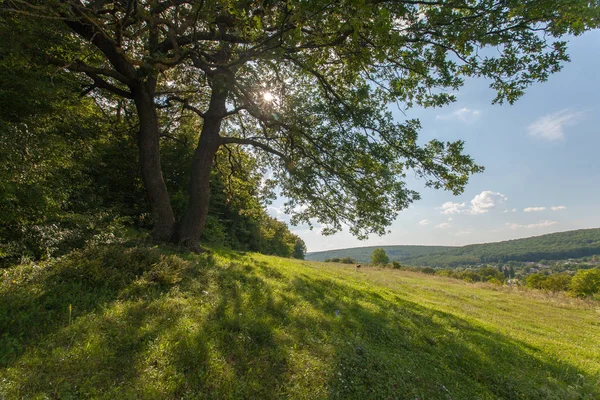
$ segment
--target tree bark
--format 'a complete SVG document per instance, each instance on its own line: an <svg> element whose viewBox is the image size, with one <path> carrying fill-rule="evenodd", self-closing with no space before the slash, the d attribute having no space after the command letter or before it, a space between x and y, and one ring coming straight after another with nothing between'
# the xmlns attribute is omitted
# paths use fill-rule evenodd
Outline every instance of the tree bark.
<svg viewBox="0 0 600 400"><path fill-rule="evenodd" d="M200 137L193 157L189 189L189 199L186 211L178 226L177 241L182 245L196 252L201 252L200 239L204 229L209 208L210 190L210 175L215 155L219 147L222 143L220 133L221 126L226 110L227 89L215 87L213 91L209 107L204 116L204 122Z"/></svg>
<svg viewBox="0 0 600 400"><path fill-rule="evenodd" d="M175 226L175 220L168 192L162 174L160 156L160 145L159 141L160 135L158 119L153 96L147 88L141 86L132 90L140 124L138 142L141 170L143 183L149 198L154 221L152 236L155 241L166 242L172 240Z"/></svg>

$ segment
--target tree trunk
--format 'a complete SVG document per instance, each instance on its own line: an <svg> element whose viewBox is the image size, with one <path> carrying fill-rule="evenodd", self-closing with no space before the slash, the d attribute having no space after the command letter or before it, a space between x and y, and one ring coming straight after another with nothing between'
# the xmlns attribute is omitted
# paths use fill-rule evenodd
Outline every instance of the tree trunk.
<svg viewBox="0 0 600 400"><path fill-rule="evenodd" d="M161 168L158 118L153 97L147 88L138 87L133 93L139 119L140 128L138 138L139 155L143 182L150 201L154 222L152 236L154 240L164 242L172 240L175 224L175 220L168 192L163 177Z"/></svg>
<svg viewBox="0 0 600 400"><path fill-rule="evenodd" d="M189 189L189 199L186 211L178 226L177 240L180 244L196 252L202 252L199 242L204 229L208 212L210 195L210 175L215 155L221 143L220 131L223 118L226 108L227 91L224 89L214 88L208 110L204 117L204 122L200 137L193 157Z"/></svg>

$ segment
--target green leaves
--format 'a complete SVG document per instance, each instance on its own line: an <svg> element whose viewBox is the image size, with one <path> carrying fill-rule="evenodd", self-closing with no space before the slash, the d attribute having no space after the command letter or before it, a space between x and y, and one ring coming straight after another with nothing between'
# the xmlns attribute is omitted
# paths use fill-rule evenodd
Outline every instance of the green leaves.
<svg viewBox="0 0 600 400"><path fill-rule="evenodd" d="M419 121L393 121L390 107L397 105L403 113L415 106L442 107L455 101L454 94L470 76L488 79L496 95L494 103L515 103L532 83L545 81L568 60L564 35L577 35L600 26L600 7L597 0L532 0L380 1L376 2L348 0L327 3L307 0L273 1L219 0L192 3L167 0L149 3L105 1L99 6L77 2L46 3L12 2L7 6L16 13L40 13L62 20L79 36L68 45L45 47L73 63L68 67L94 81L94 94L109 102L116 96L128 97L143 85L149 88L163 116L192 118L200 130L214 89L227 94L228 112L210 118L225 119L221 136L232 142L256 145L252 156L272 170L283 195L290 199L287 205L293 223L321 224L323 233L334 233L347 224L352 233L362 238L372 233L383 234L399 212L419 198L419 194L405 186L404 176L414 172L428 186L461 194L470 176L484 169L465 153L463 141L419 143L418 139ZM162 126L175 139L186 135L178 122ZM274 95L266 102L264 92Z"/></svg>

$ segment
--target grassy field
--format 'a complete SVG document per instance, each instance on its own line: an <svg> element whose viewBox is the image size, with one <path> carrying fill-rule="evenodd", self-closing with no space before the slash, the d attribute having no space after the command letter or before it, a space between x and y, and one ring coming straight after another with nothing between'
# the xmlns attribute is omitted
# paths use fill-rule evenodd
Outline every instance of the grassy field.
<svg viewBox="0 0 600 400"><path fill-rule="evenodd" d="M3 271L0 289L0 399L33 398L186 399L310 399L329 398L354 399L600 399L600 304L501 287L476 285L450 279L395 270L367 268L356 271L353 267L215 250L211 255L178 255L168 248L108 246L85 250L46 264L21 266Z"/></svg>

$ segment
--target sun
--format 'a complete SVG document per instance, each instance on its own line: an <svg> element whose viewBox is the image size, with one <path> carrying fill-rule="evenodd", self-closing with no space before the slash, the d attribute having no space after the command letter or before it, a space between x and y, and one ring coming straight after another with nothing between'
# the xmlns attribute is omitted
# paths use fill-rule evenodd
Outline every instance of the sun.
<svg viewBox="0 0 600 400"><path fill-rule="evenodd" d="M274 100L274 95L269 92L264 92L263 95L263 99L268 102L270 102Z"/></svg>

